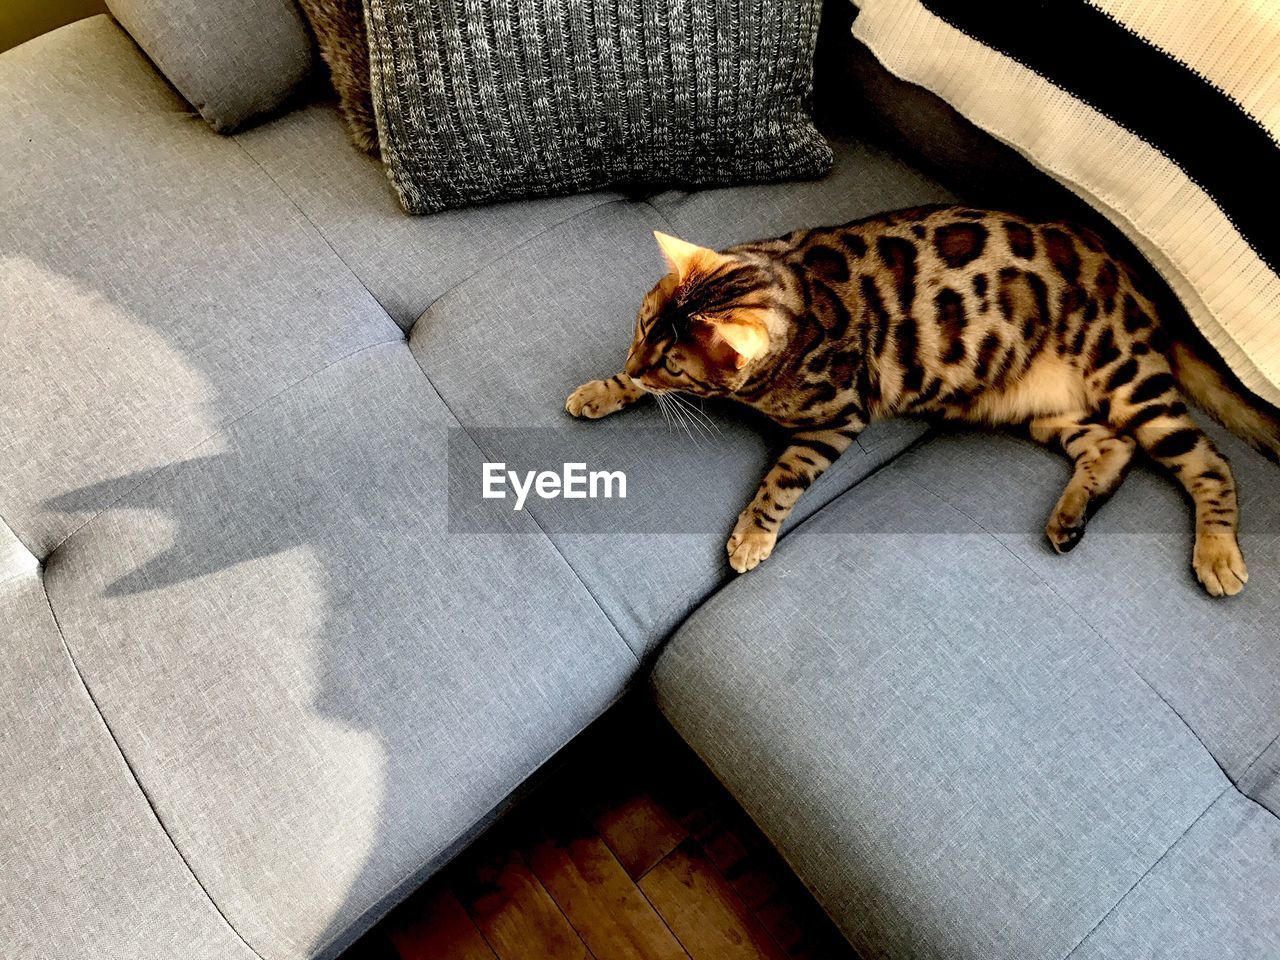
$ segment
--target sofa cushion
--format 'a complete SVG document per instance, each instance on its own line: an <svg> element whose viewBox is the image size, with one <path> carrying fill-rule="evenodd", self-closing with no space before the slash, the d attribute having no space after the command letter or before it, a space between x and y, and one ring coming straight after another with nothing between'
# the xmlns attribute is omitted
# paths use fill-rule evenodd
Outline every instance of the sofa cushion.
<svg viewBox="0 0 1280 960"><path fill-rule="evenodd" d="M960 432L942 434L907 458L903 465L914 481L947 500L999 540L1144 678L1193 730L1233 782L1239 780L1280 733L1280 645L1276 641L1275 615L1280 599L1280 469L1211 423L1208 431L1231 460L1240 493L1241 544L1252 573L1248 588L1230 601L1216 601L1199 589L1190 565L1194 531L1191 509L1172 478L1146 466L1133 470L1115 496L1091 522L1084 541L1068 555L1058 556L1047 547L1042 527L1069 474L1069 464L1056 452L1007 436Z"/></svg>
<svg viewBox="0 0 1280 960"><path fill-rule="evenodd" d="M411 219L399 212L375 163L351 152L334 111L317 105L235 137L295 201L389 312L411 330L413 351L453 412L473 432L487 459L530 468L559 465L570 450L594 450L600 458L621 457L641 471L626 508L609 512L598 526L585 525L561 503L529 507L637 652L652 651L692 609L730 574L723 548L734 519L758 483L777 432L728 408L711 409L720 434L698 439L664 430L660 414L648 405L609 422L576 423L562 412L566 395L582 381L616 372L628 347L638 303L663 270L652 230L680 231L701 242L718 244L780 233L799 224L847 220L883 209L951 199L951 194L889 154L838 129L828 129L837 153L834 171L823 181L729 188L695 193L670 189L641 200L608 193L492 206ZM923 424L903 422L875 426L801 502L796 521L899 452L925 431Z"/></svg>
<svg viewBox="0 0 1280 960"><path fill-rule="evenodd" d="M194 3L189 0L107 0L107 7L183 97L219 132L228 132L283 105L308 77L313 65L313 40L294 0L220 0L216 3Z"/></svg>
<svg viewBox="0 0 1280 960"><path fill-rule="evenodd" d="M0 671L0 697L4 716L0 745L0 864L0 908L5 960L131 960L144 948L147 955L212 960L254 960L256 955L227 925L161 827L86 690L60 636L44 593L38 562L0 522L0 622L3 626L4 667Z"/></svg>
<svg viewBox="0 0 1280 960"><path fill-rule="evenodd" d="M596 207L543 233L437 300L412 330L411 348L451 409L472 432L488 460L519 470L558 468L562 462L585 462L593 469L623 470L629 476L627 501L600 501L599 510L585 513L580 501L531 501L525 508L557 545L637 653L651 652L700 601L732 575L723 547L737 515L750 498L768 464L769 449L781 441L778 429L733 407L706 405L713 425L706 434L665 427L661 413L649 402L598 423L574 420L563 411L565 397L581 382L617 372L629 347L637 304L663 271L651 231L667 224L649 205L622 202ZM790 526L902 450L927 429L922 423L903 421L875 426L801 499ZM469 497L479 498L480 478L470 478ZM731 191L720 198L727 207L735 202Z"/></svg>
<svg viewBox="0 0 1280 960"><path fill-rule="evenodd" d="M21 540L42 559L93 513L87 504L75 507L76 490L156 469L309 373L358 349L402 336L375 302L263 171L238 145L183 117L178 99L109 17L96 17L56 31L0 56L0 193L5 199L0 225L0 302L4 317L0 356L0 510Z"/></svg>
<svg viewBox="0 0 1280 960"><path fill-rule="evenodd" d="M449 431L458 429L407 348L404 335L244 148L182 115L180 102L117 26L104 16L63 29L0 57L1 187L8 203L0 229L0 293L5 311L0 358L0 509L33 567L38 557L67 643L156 815L138 819L130 792L98 772L96 714L69 699L58 728L6 711L0 742L13 741L14 769L29 770L49 739L85 744L85 779L38 780L11 796L66 806L66 845L93 873L54 895L58 839L30 829L30 812L14 818L27 835L0 834L33 868L23 875L48 897L16 906L14 927L37 957L84 955L78 911L104 910L101 957L137 955L114 944L131 928L169 927L154 939L158 955L187 956L167 938L191 936L190 955L236 956L209 928L169 861L186 861L217 907L258 953L275 958L332 955L484 824L527 775L620 694L638 663L569 568L525 515L486 535L452 536L447 528L445 474ZM154 862L155 880L124 853L117 857L129 894L103 892L104 863L127 844ZM85 805L109 788L118 835L95 841ZM56 656L20 663L15 684L63 684ZM167 830L181 855L154 851ZM2 897L24 895L7 882Z"/></svg>
<svg viewBox="0 0 1280 960"><path fill-rule="evenodd" d="M366 0L372 92L387 171L406 211L418 213L531 196L546 196L634 183L722 184L820 176L831 166L831 150L815 128L810 114L814 51L823 0L756 0L751 9L705 0L637 5L633 0L599 0L590 7L571 2L519 5L491 2L440 5L432 0Z"/></svg>
<svg viewBox="0 0 1280 960"><path fill-rule="evenodd" d="M82 493L100 513L51 558L46 576L51 603L87 683L175 843L234 928L264 957L331 956L468 840L521 781L621 694L638 663L562 559L526 516L513 514L505 530L470 537L448 533L444 478L447 431L456 426L402 342L370 348L313 375L148 477L127 477L128 493L113 504L115 486L99 485Z"/></svg>
<svg viewBox="0 0 1280 960"><path fill-rule="evenodd" d="M346 139L339 116L331 106L316 103L236 135L235 140L268 172L399 325L407 330L433 301L482 267L500 261L505 254L558 223L596 205L619 199L619 194L586 194L487 206L416 218L407 216L399 206L377 161L353 150Z"/></svg>
<svg viewBox="0 0 1280 960"><path fill-rule="evenodd" d="M663 711L791 862L860 951L878 957L1062 960L1229 786L1218 767L1173 710L1023 561L959 510L914 482L912 468L896 462L828 506L783 542L768 563L716 595L684 626L658 662L653 681Z"/></svg>
<svg viewBox="0 0 1280 960"><path fill-rule="evenodd" d="M1225 793L1169 851L1070 956L1072 960L1248 960L1280 956L1280 838L1280 820L1232 790Z"/></svg>

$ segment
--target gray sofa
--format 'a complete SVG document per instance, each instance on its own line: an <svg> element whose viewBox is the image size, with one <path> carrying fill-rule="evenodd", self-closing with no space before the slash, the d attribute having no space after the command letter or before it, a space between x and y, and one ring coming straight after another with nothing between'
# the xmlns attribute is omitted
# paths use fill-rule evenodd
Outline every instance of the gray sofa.
<svg viewBox="0 0 1280 960"><path fill-rule="evenodd" d="M616 369L639 298L655 278L653 228L713 245L950 197L950 191L872 135L868 113L828 125L839 160L825 181L691 193L594 194L412 218L400 214L378 165L350 149L333 107L308 100L309 40L277 0L228 4L219 30L165 57L163 3L129 0L114 7L167 77L109 17L79 22L0 56L0 692L0 955L9 960L334 957L487 825L543 763L630 688L651 682L662 712L734 793L866 958L1263 958L1280 956L1280 474L1230 438L1221 438L1238 470L1253 582L1227 603L1203 596L1190 576L1187 509L1164 479L1138 470L1071 556L1052 556L1038 533L1067 469L1054 455L1015 439L939 431L919 422L878 425L803 500L774 558L745 578L730 577L722 542L763 465L769 437L730 410L718 410L719 441L698 450L663 431L652 407L596 424L568 422L560 406L573 385ZM655 470L633 497L655 511L679 500L681 523L610 531L575 528L540 503L480 531L462 530L469 505L446 490L460 462L519 459L527 436L636 449ZM265 103L276 115L224 137L196 118L171 81L218 126L231 128ZM260 16L272 29L235 34Z"/></svg>

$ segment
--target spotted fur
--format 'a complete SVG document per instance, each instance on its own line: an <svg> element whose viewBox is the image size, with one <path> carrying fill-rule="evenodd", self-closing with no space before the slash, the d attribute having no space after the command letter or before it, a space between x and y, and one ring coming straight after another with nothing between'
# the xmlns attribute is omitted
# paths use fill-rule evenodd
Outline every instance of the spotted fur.
<svg viewBox="0 0 1280 960"><path fill-rule="evenodd" d="M1273 459L1280 454L1280 418L1170 332L1133 274L1094 233L1063 223L1038 223L1008 213L939 206L893 212L833 228L806 230L717 252L658 234L671 270L644 299L624 373L583 385L568 398L567 409L575 416L604 417L649 394L675 391L738 400L792 430L790 440L739 517L727 545L732 568L745 573L770 555L782 524L798 498L872 420L906 414L1025 426L1036 441L1062 449L1075 469L1046 526L1047 537L1059 553L1075 547L1092 512L1116 490L1139 447L1174 476L1195 503L1196 535L1192 564L1204 588L1213 595L1238 594L1249 577L1237 540L1238 512L1235 482L1228 461L1189 416L1183 391Z"/></svg>

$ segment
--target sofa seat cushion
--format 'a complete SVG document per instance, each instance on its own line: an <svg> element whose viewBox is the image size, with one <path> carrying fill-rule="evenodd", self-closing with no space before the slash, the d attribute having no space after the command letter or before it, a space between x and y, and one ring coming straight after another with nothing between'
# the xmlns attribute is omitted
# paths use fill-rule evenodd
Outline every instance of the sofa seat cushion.
<svg viewBox="0 0 1280 960"><path fill-rule="evenodd" d="M810 884L856 946L875 957L1063 958L1071 953L1126 895L1213 806L1277 732L1274 631L1264 613L1278 603L1275 520L1260 498L1274 468L1224 440L1239 470L1255 574L1244 594L1226 603L1202 595L1188 570L1191 519L1164 479L1137 468L1073 553L1059 558L1042 545L1041 526L1068 473L1057 456L1022 441L965 432L931 438L819 512L787 539L764 566L715 596L679 631L655 667L654 684L662 709ZM1183 874L1154 889L1135 927L1201 893L1226 911L1217 923L1244 925L1233 959L1261 955L1242 948L1274 937L1280 918L1273 903L1236 902L1245 879L1267 872L1264 848L1247 846L1200 889ZM1189 957L1174 947L1151 956Z"/></svg>
<svg viewBox="0 0 1280 960"><path fill-rule="evenodd" d="M49 561L46 577L51 603L89 686L174 842L235 929L264 957L330 956L452 854L531 772L619 696L636 670L636 660L560 556L525 516L513 516L507 529L487 536L450 536L446 519L446 437L455 424L402 341L370 348L323 370L141 481L128 477L130 492L79 530ZM116 488L106 485L84 492L95 508L106 508Z"/></svg>
<svg viewBox="0 0 1280 960"><path fill-rule="evenodd" d="M651 232L664 223L649 206L620 202L593 209L550 230L441 298L415 326L410 343L425 371L490 460L519 471L558 468L562 462L584 462L591 469L622 470L628 477L627 501L601 501L594 510L576 501L529 501L525 508L549 535L638 654L652 652L693 608L731 575L723 543L767 467L769 448L779 442L779 432L731 407L707 405L710 428L666 428L658 408L649 402L602 421L577 421L563 412L565 398L580 382L617 373L629 347L636 306L662 270ZM904 422L876 427L801 500L792 524L903 449L926 429L923 424ZM479 499L480 477L472 477L454 499Z"/></svg>
<svg viewBox="0 0 1280 960"><path fill-rule="evenodd" d="M334 107L316 103L237 135L234 139L271 175L396 322L407 331L432 302L487 264L493 263L553 225L592 207L619 199L618 193L595 193L484 206L419 217L407 216L396 200L380 162L352 149Z"/></svg>
<svg viewBox="0 0 1280 960"><path fill-rule="evenodd" d="M495 205L410 219L401 213L378 164L351 151L333 108L316 105L235 137L285 191L395 320L411 332L412 350L451 410L474 435L487 460L525 469L558 467L575 450L594 451L596 460L624 459L633 481L626 509L600 511L586 524L575 510L540 503L527 509L560 549L638 654L650 653L690 611L730 575L723 547L735 517L757 485L778 434L730 409L712 409L714 437L696 439L662 429L662 418L651 406L602 423L574 423L563 412L564 399L579 382L615 373L626 354L638 304L663 270L651 231L659 229L715 245L784 232L798 225L840 222L890 208L954 198L914 168L839 128L826 129L836 152L835 168L825 180L690 192L672 189L638 197L604 193ZM906 422L875 427L801 503L796 521L901 451L926 431L922 424ZM476 499L480 480L474 479L460 495Z"/></svg>
<svg viewBox="0 0 1280 960"><path fill-rule="evenodd" d="M707 405L713 424L706 431L665 429L661 413L648 402L602 422L575 422L562 411L565 398L580 382L617 373L629 348L638 304L665 269L651 234L676 229L702 241L725 244L735 238L775 234L797 224L846 220L875 210L944 198L942 189L876 149L847 138L837 142L837 168L828 181L710 191L705 194L663 193L643 202L620 200L595 206L550 227L486 265L432 303L413 328L409 343L451 410L472 431L488 460L524 470L548 468L573 458L599 468L625 469L630 485L627 504L612 504L583 521L578 504L538 503L526 507L561 550L638 654L650 653L697 604L732 575L723 547L734 521L767 468L769 449L781 440L777 429L730 406ZM927 430L922 423L904 421L874 426L800 502L791 525L900 452Z"/></svg>
<svg viewBox="0 0 1280 960"><path fill-rule="evenodd" d="M1201 415L1216 443L1231 460L1239 491L1243 550L1252 574L1245 592L1229 601L1215 601L1198 588L1190 565L1193 537L1191 508L1168 475L1146 466L1133 470L1111 502L1091 521L1085 540L1067 556L1057 556L1046 546L1042 525L1070 473L1069 465L1059 454L1011 437L959 432L939 435L903 462L913 481L943 497L989 532L1051 587L1055 594L1128 662L1191 728L1231 780L1239 782L1280 734L1280 645L1277 641L1276 616L1280 597L1280 469ZM1248 789L1280 808L1276 784L1258 778Z"/></svg>
<svg viewBox="0 0 1280 960"><path fill-rule="evenodd" d="M1198 960L1205 957L1238 960L1280 956L1280 910L1276 904L1280 883L1280 820L1233 790L1225 793L1184 835L1071 955L1071 960Z"/></svg>
<svg viewBox="0 0 1280 960"><path fill-rule="evenodd" d="M400 338L400 332L290 201L240 146L191 121L177 96L109 17L95 17L39 38L0 56L0 197L0 309L5 317L0 338L0 510L22 542L43 559L93 513L75 491L154 470L312 372L369 344Z"/></svg>
<svg viewBox="0 0 1280 960"><path fill-rule="evenodd" d="M6 960L131 960L144 948L147 955L208 960L254 960L255 954L224 921L163 830L86 690L62 640L45 595L38 563L0 522L0 623L3 627L4 664L0 677L3 730L0 734L0 864L0 911Z"/></svg>

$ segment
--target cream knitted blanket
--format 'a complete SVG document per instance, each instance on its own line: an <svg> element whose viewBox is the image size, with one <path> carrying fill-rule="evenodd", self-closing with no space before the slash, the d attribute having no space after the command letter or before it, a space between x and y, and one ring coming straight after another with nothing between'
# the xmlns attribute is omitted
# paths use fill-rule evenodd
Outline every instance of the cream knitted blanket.
<svg viewBox="0 0 1280 960"><path fill-rule="evenodd" d="M860 0L854 33L890 71L939 95L976 125L1013 147L1090 203L1119 227L1163 274L1201 330L1245 384L1273 405L1280 401L1280 0L1019 0L975 3L971 0Z"/></svg>

